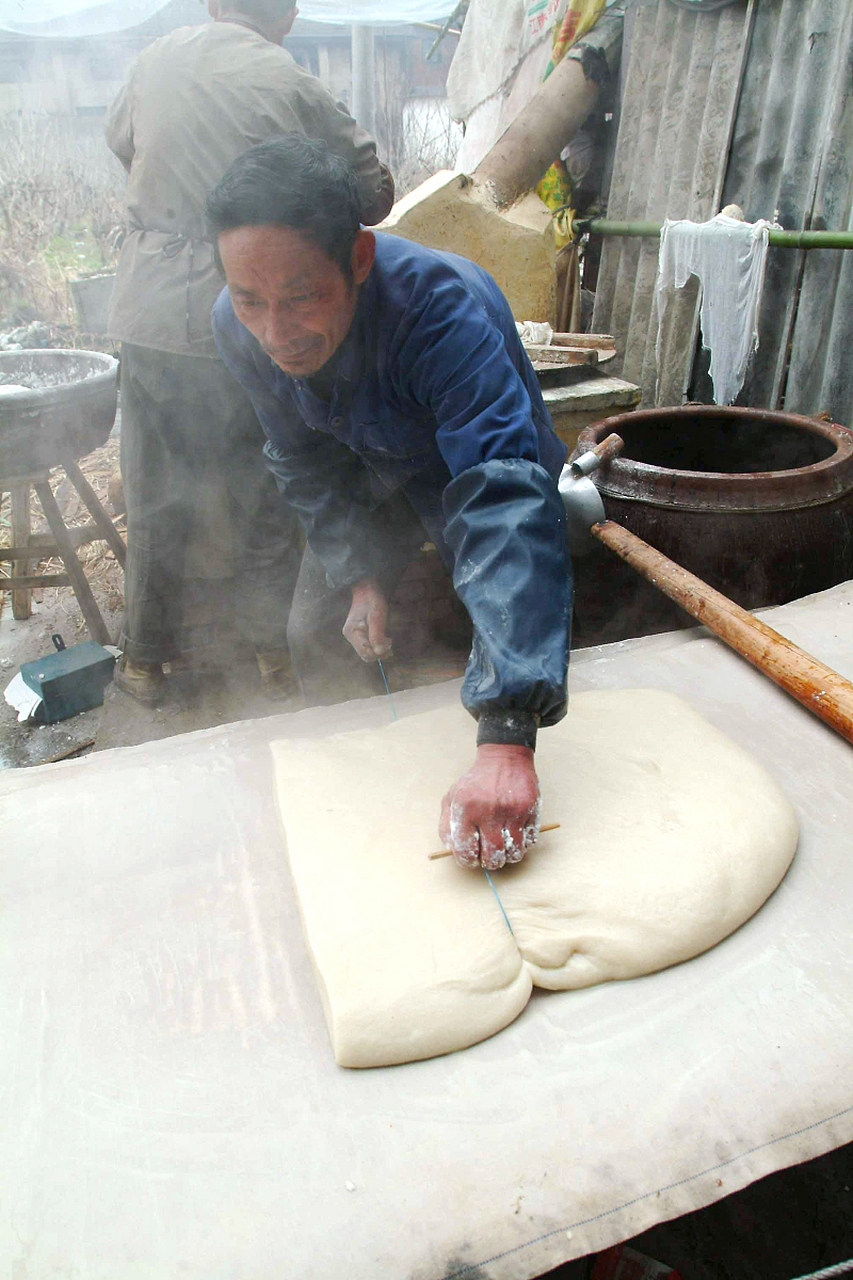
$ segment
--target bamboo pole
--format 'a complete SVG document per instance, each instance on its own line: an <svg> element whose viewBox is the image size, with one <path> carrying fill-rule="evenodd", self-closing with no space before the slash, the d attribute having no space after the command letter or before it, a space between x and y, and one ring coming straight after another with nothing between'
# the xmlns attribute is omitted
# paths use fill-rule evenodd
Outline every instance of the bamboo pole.
<svg viewBox="0 0 853 1280"><path fill-rule="evenodd" d="M853 249L853 232L837 231L791 231L770 229L769 234L769 244L776 246L804 250L819 248ZM604 236L654 238L659 237L663 223L647 221L621 221L604 218L577 219L575 223L576 230Z"/></svg>

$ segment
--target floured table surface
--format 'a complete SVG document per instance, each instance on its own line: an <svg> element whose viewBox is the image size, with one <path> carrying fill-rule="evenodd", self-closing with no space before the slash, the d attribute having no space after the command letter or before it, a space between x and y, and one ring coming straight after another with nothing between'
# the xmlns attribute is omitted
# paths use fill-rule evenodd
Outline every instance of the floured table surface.
<svg viewBox="0 0 853 1280"><path fill-rule="evenodd" d="M654 687L679 693L762 762L794 804L802 830L797 857L777 892L755 917L712 951L660 973L570 993L537 993L511 1027L464 1052L403 1066L353 1072L335 1065L281 846L273 792L270 740L380 725L389 716L385 698L242 724L0 776L4 876L0 1016L2 1044L0 1255L11 1275L107 1280L138 1278L372 1280L377 1276L526 1278L718 1198L765 1174L853 1140L851 958L853 749L713 639L681 633L580 652L572 660L573 690ZM774 626L846 674L853 674L853 586L848 585L767 614ZM459 694L456 683L394 696L400 715L450 704Z"/></svg>

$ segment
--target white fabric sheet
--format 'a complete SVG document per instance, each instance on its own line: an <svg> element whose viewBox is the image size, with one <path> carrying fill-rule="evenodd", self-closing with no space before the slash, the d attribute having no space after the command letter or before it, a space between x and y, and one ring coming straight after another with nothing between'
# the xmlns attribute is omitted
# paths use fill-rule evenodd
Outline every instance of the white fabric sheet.
<svg viewBox="0 0 853 1280"><path fill-rule="evenodd" d="M710 352L710 375L713 383L715 404L730 405L741 389L751 357L758 345L758 316L763 289L770 228L776 224L763 220L749 224L721 213L708 221L699 224L688 220L665 220L661 231L656 296L659 320L656 358L660 368L663 321L669 291L683 287L693 274L701 283L700 320L703 344Z"/></svg>
<svg viewBox="0 0 853 1280"><path fill-rule="evenodd" d="M715 640L678 633L575 654L571 678L573 689L651 686L679 692L762 761L793 801L802 824L799 854L780 888L760 912L731 938L695 960L648 977L565 994L539 993L507 1031L464 1052L400 1067L354 1072L335 1067L279 838L269 741L382 723L389 713L385 698L226 727L0 776L3 882L0 939L0 1258L9 1276L193 1280L375 1280L378 1275L434 1280L476 1274L480 1280L520 1280L724 1196L760 1176L853 1140L853 963L849 924L853 910L853 749ZM849 676L853 674L853 584L771 613L774 624ZM427 709L459 696L456 683L394 696L399 715Z"/></svg>

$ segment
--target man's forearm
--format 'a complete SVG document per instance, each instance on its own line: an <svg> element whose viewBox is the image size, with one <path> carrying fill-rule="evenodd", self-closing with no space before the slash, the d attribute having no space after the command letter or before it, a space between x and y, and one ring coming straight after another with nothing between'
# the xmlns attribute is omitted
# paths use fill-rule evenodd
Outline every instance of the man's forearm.
<svg viewBox="0 0 853 1280"><path fill-rule="evenodd" d="M513 744L535 748L538 726L556 723L565 712L567 668L571 613L571 568L565 541L562 506L552 479L537 463L494 460L469 469L452 481L445 492L446 536L455 558L454 584L474 623L475 635L462 695L465 706L479 721L478 743Z"/></svg>

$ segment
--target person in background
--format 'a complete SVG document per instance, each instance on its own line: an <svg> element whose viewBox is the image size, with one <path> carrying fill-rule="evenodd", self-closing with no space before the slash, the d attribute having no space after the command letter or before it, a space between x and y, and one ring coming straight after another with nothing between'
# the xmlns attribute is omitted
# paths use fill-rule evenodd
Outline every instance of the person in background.
<svg viewBox="0 0 853 1280"><path fill-rule="evenodd" d="M361 222L373 225L389 213L395 193L391 175L378 159L375 143L339 103L280 46L298 12L291 0L208 0L212 24L180 28L152 44L138 57L107 118L106 141L128 171L127 212L129 230L121 249L109 318L109 336L121 342L121 468L128 513L128 554L125 578L125 619L115 683L142 702L155 704L164 693L163 663L180 660L184 556L207 495L225 493L227 535L232 545L236 621L244 639L254 645L262 678L270 694L284 696L294 690L285 630L299 561L297 524L261 460L263 435L248 397L220 360L211 333L210 311L221 285L204 222L204 196L245 148L283 132L296 131L321 140L353 169Z"/></svg>
<svg viewBox="0 0 853 1280"><path fill-rule="evenodd" d="M564 508L556 486L567 450L555 433L506 299L486 271L463 258L360 227L357 181L349 166L323 144L291 133L253 148L237 159L208 198L206 212L227 283L214 308L214 335L223 359L249 394L266 435L265 457L283 493L302 521L308 539L290 621L291 650L299 680L322 691L329 669L373 665L391 652L386 627L387 598L407 561L425 537L437 545L473 622L474 638L461 701L478 721L476 763L444 798L439 831L462 865L494 868L520 860L539 833L539 790L533 758L538 728L556 723L565 713L572 593Z"/></svg>

